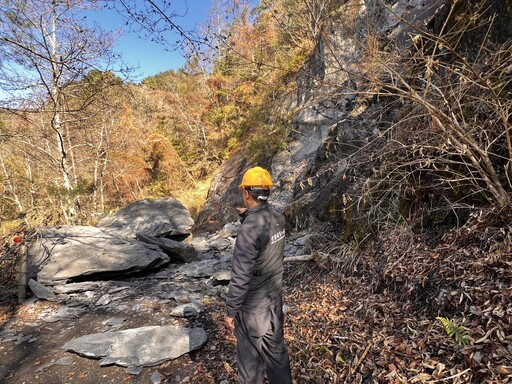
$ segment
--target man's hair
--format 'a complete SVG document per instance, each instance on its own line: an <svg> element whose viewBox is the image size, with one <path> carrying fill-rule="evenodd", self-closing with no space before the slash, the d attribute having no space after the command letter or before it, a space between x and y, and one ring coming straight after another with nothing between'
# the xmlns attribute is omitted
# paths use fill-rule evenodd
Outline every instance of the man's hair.
<svg viewBox="0 0 512 384"><path fill-rule="evenodd" d="M256 200L264 202L267 201L270 194L270 190L269 188L249 187L245 187L245 190L249 192Z"/></svg>

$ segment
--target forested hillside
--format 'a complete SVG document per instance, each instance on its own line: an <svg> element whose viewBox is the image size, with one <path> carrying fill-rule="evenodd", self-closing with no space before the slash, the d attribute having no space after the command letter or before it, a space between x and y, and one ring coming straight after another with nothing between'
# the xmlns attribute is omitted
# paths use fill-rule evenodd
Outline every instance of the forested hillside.
<svg viewBox="0 0 512 384"><path fill-rule="evenodd" d="M217 40L217 45L201 45L202 55L211 57L208 63L196 51L183 70L165 72L136 84L129 82L129 69L116 67L112 47L114 37L80 24L79 13L88 3L58 4L46 3L27 11L21 2L14 2L3 10L2 27L7 34L1 42L5 50L4 59L1 128L2 203L0 210L3 232L18 224L37 225L45 223L85 223L128 202L150 196L174 195L197 213L205 199L212 172L229 156L243 147L249 147L247 155L256 158L271 155L284 146L289 127L286 117L276 111L280 108L272 104L273 95L287 90L286 78L297 72L312 48L315 31L308 34L297 28L302 23L301 8L286 17L284 26L275 12L282 12L286 4L262 5L250 15L247 5L230 5L217 11L231 14L229 23L218 25L215 36L204 36L202 42ZM48 36L52 37L52 46L48 47ZM276 139L269 142L268 135Z"/></svg>
<svg viewBox="0 0 512 384"><path fill-rule="evenodd" d="M305 129L322 130L323 150L291 186L295 200L318 187L331 176L362 172L343 163L358 161L354 154L340 153L340 147L352 147L371 161L372 172L351 177L358 190L365 189L363 211L372 211L406 218L426 207L420 205L444 202L437 216L448 215L461 225L475 207L509 205L510 139L510 5L505 2L475 2L471 10L457 2L434 6L347 2L324 1L263 2L251 11L244 3L217 9L230 15L228 22L207 25L197 47L189 48L189 64L181 70L165 72L134 85L129 79L127 70L115 66L111 36L80 24L79 11L88 3L43 5L26 12L18 1L3 9L3 56L0 165L2 172L1 218L3 231L22 222L32 226L47 222L83 223L124 204L143 197L174 195L198 214L204 202L212 174L222 162L240 153L247 163L268 163ZM322 199L330 206L320 210L324 215L329 210L344 221L354 205ZM335 199L359 200L364 197L346 187ZM348 135L342 124L354 127ZM365 22L373 22L372 28L364 28Z"/></svg>
<svg viewBox="0 0 512 384"><path fill-rule="evenodd" d="M192 212L198 230L215 230L236 219L237 187L242 170L257 163L270 169L276 182L271 201L285 212L290 233L309 233L307 246L315 258L313 265L296 267L288 281L292 289L287 298L296 308L287 338L293 343L295 376L306 382L421 382L508 383L512 376L512 313L509 305L512 295L512 0L397 0L262 0L257 4L240 1L215 1L209 21L195 32L181 31L183 39L168 46L180 45L189 60L186 66L133 83L128 68L119 67L112 49L113 36L80 23L81 7L94 5L88 1L41 2L39 7L26 8L23 1L9 1L0 11L1 106L0 117L0 234L7 249L11 236L44 225L95 224L102 216L130 202L149 197L174 196ZM163 15L173 7L165 2L166 7L126 16L158 40L161 30L179 28ZM303 291L296 283L304 277Z"/></svg>

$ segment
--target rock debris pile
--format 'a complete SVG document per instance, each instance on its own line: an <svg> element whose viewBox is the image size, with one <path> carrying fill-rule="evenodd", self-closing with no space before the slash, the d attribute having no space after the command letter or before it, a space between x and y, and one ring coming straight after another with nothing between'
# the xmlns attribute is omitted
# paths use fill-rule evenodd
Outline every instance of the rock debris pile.
<svg viewBox="0 0 512 384"><path fill-rule="evenodd" d="M189 217L179 209L181 205L176 199L157 200L153 206L149 200L143 201L144 213L150 220L140 220L116 214L116 222L111 219L102 221L103 225L96 227L71 226L56 228L41 228L39 239L30 246L29 288L33 295L22 305L28 313L38 302L47 301L50 305L35 315L30 324L7 322L0 334L0 343L10 343L14 345L26 345L36 342L39 328L67 320L71 329L82 317L101 313L104 319L98 329L75 330L72 338L62 340L61 350L98 360L101 366L114 364L126 368L128 373L137 374L143 367L154 366L202 347L207 342L207 335L201 325L192 326L195 317L205 310L204 301L212 297L223 299L229 284L231 259L239 222L226 224L223 229L214 234L204 233L193 236L186 231L190 224ZM289 243L286 247L286 256L297 256L308 250L305 246L307 236ZM129 327L130 320L142 314L154 313L153 322L139 327ZM70 364L73 359L69 355L38 367L39 372L52 366ZM174 217L172 222L162 215L163 210L173 214L180 212L180 219ZM125 215L139 215L139 211L130 207L124 210ZM135 223L129 232L118 223ZM110 230L105 223L114 226L115 231Z"/></svg>

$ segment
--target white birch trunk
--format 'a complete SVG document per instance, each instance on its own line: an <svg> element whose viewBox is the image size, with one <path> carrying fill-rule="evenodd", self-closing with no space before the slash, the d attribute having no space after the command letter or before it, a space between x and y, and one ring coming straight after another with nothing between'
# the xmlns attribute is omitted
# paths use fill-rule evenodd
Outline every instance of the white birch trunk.
<svg viewBox="0 0 512 384"><path fill-rule="evenodd" d="M51 94L53 101L53 112L52 127L56 134L57 145L60 157L60 168L63 179L63 186L66 190L70 190L72 186L67 161L67 154L62 133L61 112L61 100L59 80L59 73L57 63L58 59L57 26L57 2L55 0L51 3L53 4L52 15L52 27L51 34L49 38L51 49L51 53L52 61L51 65L52 69L52 85Z"/></svg>
<svg viewBox="0 0 512 384"><path fill-rule="evenodd" d="M16 189L14 185L11 181L11 179L4 162L2 155L0 153L0 164L2 168L3 173L5 177L6 183L9 191L12 196L12 199L16 204L19 210L22 212L24 211L24 208L22 203L18 196Z"/></svg>
<svg viewBox="0 0 512 384"><path fill-rule="evenodd" d="M106 150L104 150L104 139L106 131L106 122L103 122L100 133L100 138L99 142L96 147L95 162L94 164L93 179L94 184L93 201L94 208L97 213L98 209L98 191L100 188L100 196L104 195L103 194L102 187L103 183L102 182L103 178L104 162L102 164L102 158L106 157ZM103 206L103 200L102 202L102 208ZM101 166L101 171L99 170Z"/></svg>

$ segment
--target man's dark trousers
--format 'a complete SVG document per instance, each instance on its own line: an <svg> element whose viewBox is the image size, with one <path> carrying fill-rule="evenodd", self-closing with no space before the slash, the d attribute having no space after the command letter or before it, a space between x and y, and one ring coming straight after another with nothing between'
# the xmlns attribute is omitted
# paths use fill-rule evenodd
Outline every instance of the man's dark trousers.
<svg viewBox="0 0 512 384"><path fill-rule="evenodd" d="M238 374L239 384L261 384L264 380L264 372L267 371L267 378L271 384L291 384L289 356L284 344L283 317L281 299L274 306L266 310L255 313L240 310L235 318L235 334L237 338L237 352Z"/></svg>

